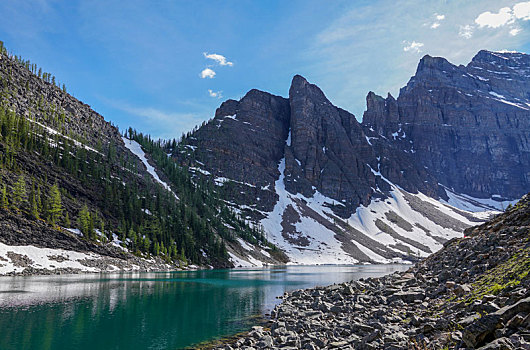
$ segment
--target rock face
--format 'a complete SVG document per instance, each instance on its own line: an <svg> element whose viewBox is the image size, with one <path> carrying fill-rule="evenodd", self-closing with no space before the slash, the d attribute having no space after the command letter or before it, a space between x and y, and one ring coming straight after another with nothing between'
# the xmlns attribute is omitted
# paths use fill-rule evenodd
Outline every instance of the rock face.
<svg viewBox="0 0 530 350"><path fill-rule="evenodd" d="M383 137L358 122L353 114L333 105L319 88L298 75L293 78L288 99L251 89L240 101L228 100L219 107L213 119L185 137L171 155L199 178L207 177L215 183L221 196L247 219L264 227L271 241L285 250L295 263L353 263L361 261L382 262L428 254L440 248L443 242L458 235L475 221L472 215L446 208L431 198L447 198L444 190L430 171L416 161L414 154L405 149L391 137Z"/></svg>
<svg viewBox="0 0 530 350"><path fill-rule="evenodd" d="M527 192L530 187L530 91L530 56L519 53L503 53L480 51L467 66L455 66L443 58L426 56L419 63L416 74L401 91L397 99L391 96L383 98L370 92L367 97L367 110L364 115L363 126L370 137L383 137L392 141L393 145L412 155L415 162L429 171L439 183L459 193L463 193L479 198L489 198L496 196L513 199Z"/></svg>
<svg viewBox="0 0 530 350"><path fill-rule="evenodd" d="M309 198L317 191L341 203L335 209L346 217L361 204L368 205L374 196L379 197L391 187L376 172L412 192L422 191L431 194L438 193L436 181L423 181L430 176L423 168L414 166L412 159L406 152L393 147L385 140L374 141L377 145L371 143L354 115L333 105L319 88L298 75L293 78L288 99L251 89L240 101L228 100L218 108L212 120L184 139L179 150L174 154L184 164L191 166L191 170L206 175L213 175L220 184L230 179L233 188L230 192L238 203L255 203L258 210L271 211L277 199L274 192L274 183L279 177L278 164L285 157L285 187L291 193L300 193Z"/></svg>
<svg viewBox="0 0 530 350"><path fill-rule="evenodd" d="M279 177L278 168L278 163L283 156L285 141L287 137L289 125L289 100L256 90L250 90L240 101L230 100L225 102L217 109L214 119L197 130L192 136L188 137L175 155L180 158L183 164L192 166L191 170L196 172L199 167L211 173L217 183L222 184L231 179L230 183L223 186L226 195L238 203L256 203L259 210L270 210L278 198L273 191L275 179Z"/></svg>
<svg viewBox="0 0 530 350"><path fill-rule="evenodd" d="M435 185L427 185L423 180L429 176L423 169L414 167L412 160L405 152L393 148L383 140L376 147L369 140L354 115L331 104L322 91L316 86L307 82L303 77L297 75L293 79L289 94L291 114L290 129L290 139L287 143L286 154L286 167L285 186L290 193L300 193L308 197L312 196L315 189L326 196L337 200L344 204L341 211L335 210L347 218L358 205L369 205L373 196L389 190L389 184L375 173L380 172L384 177L412 192L420 190L430 193L436 193L437 187L436 182L428 182Z"/></svg>

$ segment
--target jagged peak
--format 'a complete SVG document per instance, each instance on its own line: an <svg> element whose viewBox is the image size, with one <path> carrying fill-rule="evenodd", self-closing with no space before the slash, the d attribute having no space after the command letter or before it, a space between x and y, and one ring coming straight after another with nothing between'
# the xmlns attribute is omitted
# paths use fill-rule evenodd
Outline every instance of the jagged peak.
<svg viewBox="0 0 530 350"><path fill-rule="evenodd" d="M439 69L445 70L454 68L454 65L450 63L446 58L434 56L426 55L421 58L417 68L416 74L419 74L425 71L430 71L428 70L436 69L441 70Z"/></svg>
<svg viewBox="0 0 530 350"><path fill-rule="evenodd" d="M383 102L384 100L384 98L382 96L378 95L374 92L373 91L369 91L366 97L367 104L369 104L373 102L379 102L377 101Z"/></svg>
<svg viewBox="0 0 530 350"><path fill-rule="evenodd" d="M299 85L308 84L308 82L306 78L301 75L297 74L293 76L291 85Z"/></svg>
<svg viewBox="0 0 530 350"><path fill-rule="evenodd" d="M331 103L327 98L324 93L317 85L309 83L303 76L297 74L293 77L290 89L289 90L289 98L291 99L297 95L309 95L313 98L323 100L328 103L331 104Z"/></svg>
<svg viewBox="0 0 530 350"><path fill-rule="evenodd" d="M298 91L303 90L306 86L311 85L307 80L307 79L302 76L297 74L298 75L293 76L289 92L290 96L294 91Z"/></svg>

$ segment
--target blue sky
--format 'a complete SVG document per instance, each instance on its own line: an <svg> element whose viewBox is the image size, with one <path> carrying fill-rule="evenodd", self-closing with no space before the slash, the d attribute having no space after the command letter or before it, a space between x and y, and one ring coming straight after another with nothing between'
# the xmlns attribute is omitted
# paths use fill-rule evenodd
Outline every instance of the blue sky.
<svg viewBox="0 0 530 350"><path fill-rule="evenodd" d="M249 89L256 88L286 97L293 74L300 74L321 87L333 103L352 112L360 119L365 108L365 95L371 90L384 96L389 91L395 96L415 71L419 59L426 54L445 57L455 64L466 64L479 49L530 51L530 2L493 0L468 1L458 0L432 1L418 0L386 1L272 1L164 1L112 1L1 0L0 38L12 52L34 62L66 84L68 91L121 128L131 126L157 137L169 138L176 137L213 116L216 108L226 98L240 99Z"/></svg>

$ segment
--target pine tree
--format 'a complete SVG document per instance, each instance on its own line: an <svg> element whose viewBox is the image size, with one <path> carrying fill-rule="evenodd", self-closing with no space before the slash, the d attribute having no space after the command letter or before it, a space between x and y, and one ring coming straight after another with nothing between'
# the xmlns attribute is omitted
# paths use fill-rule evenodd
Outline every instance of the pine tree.
<svg viewBox="0 0 530 350"><path fill-rule="evenodd" d="M184 252L184 248L182 246L180 256L180 260L185 264L183 265L187 265L187 259Z"/></svg>
<svg viewBox="0 0 530 350"><path fill-rule="evenodd" d="M67 212L66 211L65 217L64 224L66 228L70 228L71 226L71 222L69 217L69 213Z"/></svg>
<svg viewBox="0 0 530 350"><path fill-rule="evenodd" d="M4 209L8 209L9 205L7 194L7 186L4 184L1 191L0 200L0 207Z"/></svg>
<svg viewBox="0 0 530 350"><path fill-rule="evenodd" d="M81 232L86 239L92 239L93 233L91 230L92 229L90 224L91 220L91 216L89 211L86 205L81 209L79 213L78 220L78 227Z"/></svg>
<svg viewBox="0 0 530 350"><path fill-rule="evenodd" d="M33 218L38 219L39 219L39 212L37 204L35 189L34 184L30 195L30 211Z"/></svg>
<svg viewBox="0 0 530 350"><path fill-rule="evenodd" d="M26 193L26 186L25 181L23 175L20 175L17 181L14 186L13 191L13 199L12 203L13 207L16 211L20 211L23 207L26 202L27 202Z"/></svg>
<svg viewBox="0 0 530 350"><path fill-rule="evenodd" d="M61 195L57 184L54 184L50 189L49 193L48 214L49 220L54 226L61 217L63 209L62 206Z"/></svg>

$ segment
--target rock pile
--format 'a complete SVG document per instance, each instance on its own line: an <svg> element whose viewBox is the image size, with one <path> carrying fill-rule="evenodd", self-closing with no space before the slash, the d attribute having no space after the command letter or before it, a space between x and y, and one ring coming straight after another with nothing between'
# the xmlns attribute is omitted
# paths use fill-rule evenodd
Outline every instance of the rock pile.
<svg viewBox="0 0 530 350"><path fill-rule="evenodd" d="M283 296L284 300L271 314L270 328L256 327L245 336L230 344L222 345L220 349L269 349L273 348L292 349L467 349L530 349L530 230L530 195L526 195L517 205L483 225L467 229L465 238L448 241L442 250L405 272L397 273L380 278L363 280L306 290L299 290Z"/></svg>

